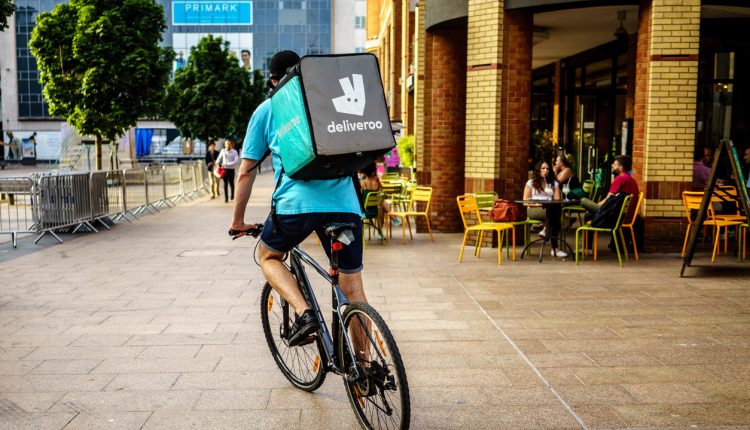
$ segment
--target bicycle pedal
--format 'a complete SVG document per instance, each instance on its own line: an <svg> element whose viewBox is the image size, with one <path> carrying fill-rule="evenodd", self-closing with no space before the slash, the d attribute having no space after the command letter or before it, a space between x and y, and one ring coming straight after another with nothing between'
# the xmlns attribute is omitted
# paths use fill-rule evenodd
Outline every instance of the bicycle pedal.
<svg viewBox="0 0 750 430"><path fill-rule="evenodd" d="M300 341L298 344L294 345L296 347L300 346L304 346L313 343L316 339L316 335L314 334L312 334Z"/></svg>

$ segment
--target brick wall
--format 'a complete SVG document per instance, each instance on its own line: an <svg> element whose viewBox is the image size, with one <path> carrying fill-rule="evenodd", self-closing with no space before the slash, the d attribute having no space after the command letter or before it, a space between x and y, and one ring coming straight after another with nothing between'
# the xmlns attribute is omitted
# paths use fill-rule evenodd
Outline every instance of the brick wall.
<svg viewBox="0 0 750 430"><path fill-rule="evenodd" d="M496 190L495 180L500 174L500 108L502 68L502 49L501 51L504 1L491 0L468 0L467 69L466 100L465 192Z"/></svg>
<svg viewBox="0 0 750 430"><path fill-rule="evenodd" d="M687 224L684 218L663 218L647 217L644 221L644 239L645 237L644 251L651 253L656 253L681 252L687 226Z"/></svg>
<svg viewBox="0 0 750 430"><path fill-rule="evenodd" d="M689 189L692 176L692 157L695 139L696 97L698 70L698 51L700 35L700 0L653 0L642 2L641 7L637 50L634 155L634 175L647 197L642 212L649 217L677 217L682 216L681 191Z"/></svg>
<svg viewBox="0 0 750 430"><path fill-rule="evenodd" d="M504 1L473 1L469 0L466 114L466 172L465 187L467 192L493 190L505 198L520 198L527 177L526 161L528 154L531 74L532 35L533 15L524 11L504 11Z"/></svg>
<svg viewBox="0 0 750 430"><path fill-rule="evenodd" d="M430 111L431 117L429 134L425 131L423 145L425 154L429 154L428 161L424 161L422 169L417 171L418 183L433 187L431 214L431 224L434 230L449 232L463 231L456 205L456 196L463 193L465 124L464 103L463 98L466 86L465 56L466 30L462 28L450 28L437 28L430 31L427 35L425 81L425 112Z"/></svg>

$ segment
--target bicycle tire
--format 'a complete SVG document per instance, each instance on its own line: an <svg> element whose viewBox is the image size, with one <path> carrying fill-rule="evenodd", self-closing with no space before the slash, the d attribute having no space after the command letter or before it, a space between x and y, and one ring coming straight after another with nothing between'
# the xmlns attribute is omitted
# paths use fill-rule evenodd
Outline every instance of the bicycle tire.
<svg viewBox="0 0 750 430"><path fill-rule="evenodd" d="M354 381L344 380L347 396L361 426L366 429L394 428L406 430L410 426L410 401L408 384L404 367L398 348L391 332L382 318L374 308L367 303L356 302L349 305L343 317L344 327L340 330L366 326L365 317L371 322L372 331L368 329L369 336L361 335L361 339L369 345L370 359L378 359L369 361L360 352L356 354L358 368L368 376L362 381ZM349 350L342 332L338 337L338 354L347 370L351 365ZM393 389L387 388L389 376L393 377ZM351 338L354 344L356 335L352 333ZM377 400L383 402L383 406L376 405ZM371 354L378 350L380 354ZM370 366L364 366L365 361Z"/></svg>
<svg viewBox="0 0 750 430"><path fill-rule="evenodd" d="M322 385L326 377L325 360L319 335L314 342L304 345L289 347L280 332L283 321L283 298L266 282L262 291L260 308L263 331L273 358L284 376L296 387L302 390L310 392L314 391ZM293 323L292 316L286 315L290 320L289 324Z"/></svg>

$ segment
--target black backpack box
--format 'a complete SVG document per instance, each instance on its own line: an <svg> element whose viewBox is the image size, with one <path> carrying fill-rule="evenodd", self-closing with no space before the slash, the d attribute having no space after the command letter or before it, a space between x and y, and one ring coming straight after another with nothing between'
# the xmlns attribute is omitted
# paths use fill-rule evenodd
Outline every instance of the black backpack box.
<svg viewBox="0 0 750 430"><path fill-rule="evenodd" d="M377 58L371 54L345 54L341 55L312 55L302 57L298 65L290 69L271 93L274 127L285 174L294 179L330 179L353 175L380 156L393 149L395 145L381 80Z"/></svg>

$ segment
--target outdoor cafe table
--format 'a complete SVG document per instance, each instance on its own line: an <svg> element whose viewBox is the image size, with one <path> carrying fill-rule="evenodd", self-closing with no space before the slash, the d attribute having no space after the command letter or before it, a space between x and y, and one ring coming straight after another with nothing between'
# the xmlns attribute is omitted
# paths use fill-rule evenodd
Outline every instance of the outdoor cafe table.
<svg viewBox="0 0 750 430"><path fill-rule="evenodd" d="M574 252L572 248L565 240L565 231L562 227L560 228L561 236L559 237L554 237L550 235L549 220L549 214L546 212L544 226L546 233L544 237L532 241L525 246L521 254L521 258L523 258L527 250L535 243L542 242L539 258L541 264L543 257L546 243L553 238L557 240L563 250L567 247L572 253ZM542 206L547 211L548 208L554 206L560 206L561 212L563 207L580 204L580 200L562 199L554 199L552 200L516 200L515 203L524 205L525 206Z"/></svg>

